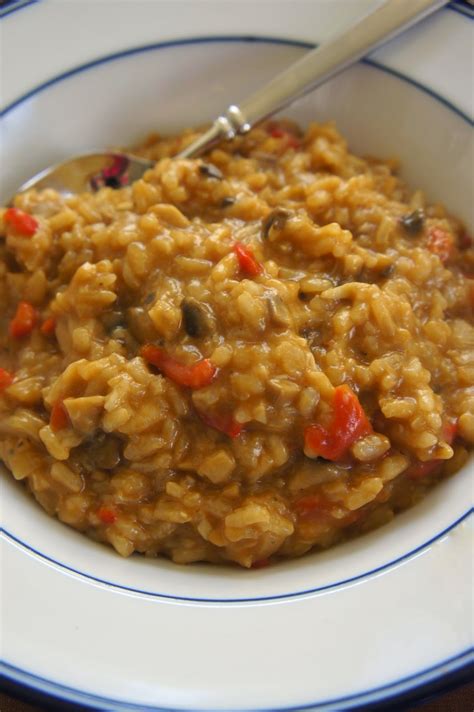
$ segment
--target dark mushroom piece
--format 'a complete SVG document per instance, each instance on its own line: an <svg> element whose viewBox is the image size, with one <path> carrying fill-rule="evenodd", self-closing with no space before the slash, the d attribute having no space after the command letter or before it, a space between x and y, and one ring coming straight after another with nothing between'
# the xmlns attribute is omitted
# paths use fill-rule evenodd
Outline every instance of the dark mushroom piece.
<svg viewBox="0 0 474 712"><path fill-rule="evenodd" d="M262 224L262 235L264 239L268 239L270 237L272 230L281 230L284 226L287 221L290 217L290 212L281 208L277 208L271 212L263 219Z"/></svg>
<svg viewBox="0 0 474 712"><path fill-rule="evenodd" d="M309 325L299 330L299 335L304 338L307 342L311 350L319 348L322 344L326 342L325 334L322 332L326 331L322 325Z"/></svg>
<svg viewBox="0 0 474 712"><path fill-rule="evenodd" d="M395 265L391 264L389 265L388 265L381 271L380 276L385 279L389 278L389 277L393 276L393 275L395 271Z"/></svg>
<svg viewBox="0 0 474 712"><path fill-rule="evenodd" d="M88 471L92 471L96 469L106 470L110 470L116 467L122 461L122 441L114 435L108 434L101 431L96 431L91 439L84 442L81 447L82 455L82 464Z"/></svg>
<svg viewBox="0 0 474 712"><path fill-rule="evenodd" d="M156 295L154 292L150 292L145 298L143 302L145 305L149 305L153 303L156 297Z"/></svg>
<svg viewBox="0 0 474 712"><path fill-rule="evenodd" d="M110 334L119 327L125 327L125 320L123 312L115 310L111 310L113 311L104 312L102 316L102 323L105 330L108 334Z"/></svg>
<svg viewBox="0 0 474 712"><path fill-rule="evenodd" d="M416 235L422 230L424 225L425 219L424 211L421 209L417 209L413 211L413 212L403 216L400 219L400 223L407 234L412 235Z"/></svg>
<svg viewBox="0 0 474 712"><path fill-rule="evenodd" d="M225 196L221 201L219 207L223 208L228 207L229 207L235 204L236 200L236 198L232 196Z"/></svg>
<svg viewBox="0 0 474 712"><path fill-rule="evenodd" d="M223 176L222 172L215 166L211 164L201 164L199 167L200 174L207 178L217 180L223 180Z"/></svg>
<svg viewBox="0 0 474 712"><path fill-rule="evenodd" d="M6 264L7 271L11 273L17 273L22 272L22 268L20 264L17 260L15 255L7 249L5 247L5 251L2 250L2 257Z"/></svg>
<svg viewBox="0 0 474 712"><path fill-rule="evenodd" d="M146 310L142 307L131 307L126 310L126 321L129 330L135 339L140 343L148 342L154 340L156 336L156 330L152 321Z"/></svg>
<svg viewBox="0 0 474 712"><path fill-rule="evenodd" d="M260 151L254 151L251 157L262 163L273 167L278 160L278 156L274 154L266 152Z"/></svg>
<svg viewBox="0 0 474 712"><path fill-rule="evenodd" d="M95 463L98 468L107 470L112 469L120 463L122 456L122 451L121 442L116 438L111 435L107 436L102 444L96 448L94 455L95 455Z"/></svg>
<svg viewBox="0 0 474 712"><path fill-rule="evenodd" d="M209 334L215 330L215 317L210 307L191 297L184 299L181 304L181 308L183 317L183 323L184 329L188 335L194 338L200 338Z"/></svg>
<svg viewBox="0 0 474 712"><path fill-rule="evenodd" d="M291 323L291 317L288 309L279 295L271 293L266 295L266 299L270 318L275 326L284 327L288 327Z"/></svg>

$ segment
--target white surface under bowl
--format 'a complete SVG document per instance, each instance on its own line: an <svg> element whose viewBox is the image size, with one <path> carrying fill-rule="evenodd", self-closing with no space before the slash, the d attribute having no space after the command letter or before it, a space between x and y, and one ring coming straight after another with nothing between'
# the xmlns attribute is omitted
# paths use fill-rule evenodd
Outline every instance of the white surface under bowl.
<svg viewBox="0 0 474 712"><path fill-rule="evenodd" d="M1 618L5 672L11 679L66 699L105 709L145 708L250 710L313 707L340 709L384 699L465 665L470 644L470 586L465 573L472 567L469 528L472 463L387 527L322 554L252 572L198 565L182 568L163 560L123 559L50 518L7 476L1 484L4 534L2 599L9 612ZM48 164L90 148L130 143L155 130L165 133L210 120L230 102L237 101L306 51L309 19L318 27L317 41L358 6L360 11L372 3L336 1L337 14L323 1L293 2L278 2L279 18L268 16L269 3L260 2L242 25L239 8L253 6L228 1L229 17L223 18L213 3L134 3L122 4L109 51L117 56L105 56L99 31L89 32L93 18L99 27L104 20L102 4L88 3L87 21L73 1L69 17L56 2L39 2L5 18L9 37L28 37L33 25L50 37L68 29L72 41L60 57L45 41L44 52L29 69L13 40L7 47L9 61L5 91L8 101L2 121L2 195L7 198L26 177ZM380 53L376 62L358 64L284 113L304 123L334 119L355 152L401 158L404 178L414 187L423 187L431 199L440 200L472 227L473 155L469 62L463 63L461 45L471 31L462 15L447 9ZM433 43L442 40L453 49L444 67L429 66ZM205 7L208 39L198 37ZM261 29L265 16L278 41ZM87 34L86 48L74 38Z"/></svg>

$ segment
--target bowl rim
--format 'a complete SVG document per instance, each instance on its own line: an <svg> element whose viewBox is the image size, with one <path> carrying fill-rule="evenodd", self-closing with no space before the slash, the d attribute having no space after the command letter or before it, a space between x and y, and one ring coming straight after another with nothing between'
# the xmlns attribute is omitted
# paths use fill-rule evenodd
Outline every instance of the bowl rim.
<svg viewBox="0 0 474 712"><path fill-rule="evenodd" d="M2 9L0 9L0 19L1 19L18 11L25 8L30 5L39 3L43 0L6 0L6 3ZM446 7L446 8L471 19L474 19L474 11L468 1L469 0L451 0Z"/></svg>
<svg viewBox="0 0 474 712"><path fill-rule="evenodd" d="M468 681L474 664L474 654L471 647L439 663L390 683L359 693L296 706L247 709L244 712L294 712L330 709L342 703L350 705L346 709L378 709L385 710L387 702L395 703L403 698L403 703L428 696L434 685L442 679L448 685L450 679L456 678L454 685L459 684L461 676ZM153 705L145 705L124 701L90 693L49 680L43 677L26 671L8 663L0 662L0 669L8 680L16 685L30 688L45 696L52 696L55 700L68 702L76 706L83 705L97 709L130 712L208 712L207 708L189 707L164 707ZM240 712L230 708L219 712ZM380 692L383 694L375 698L371 697Z"/></svg>
<svg viewBox="0 0 474 712"><path fill-rule="evenodd" d="M29 553L61 569L96 583L101 584L113 589L152 598L180 602L216 604L257 603L296 599L313 594L317 594L335 589L364 580L388 570L418 555L440 540L469 519L474 512L474 507L471 507L451 524L428 540L400 556L374 568L351 577L311 588L285 593L262 596L228 598L208 597L192 597L154 591L149 591L118 583L86 573L42 552L11 533L5 527L0 527L0 533L14 544ZM242 575L248 574L248 570L242 570ZM96 542L85 542L92 544Z"/></svg>
<svg viewBox="0 0 474 712"><path fill-rule="evenodd" d="M4 528L0 528L1 532L17 545L47 561L65 570L100 584L132 593L170 600L198 603L247 603L291 599L332 589L362 580L391 568L423 551L465 521L474 511L474 507L469 507L466 511L450 524L421 544L390 561L351 577L320 586L277 595L233 598L201 597L192 597L175 595L131 587L104 579L85 572L46 554L27 543ZM0 114L0 119L23 103L53 86L77 75L99 66L143 53L178 47L193 45L225 43L242 43L280 45L310 49L317 46L305 41L255 35L215 35L206 37L191 37L182 39L146 44L104 55L91 61L80 64L41 83L10 103ZM364 58L360 62L397 78L421 91L454 113L469 125L474 127L474 122L466 113L429 87L400 72L369 58Z"/></svg>
<svg viewBox="0 0 474 712"><path fill-rule="evenodd" d="M227 43L255 43L275 45L282 45L310 50L316 48L319 44L301 40L255 34L235 35L220 34L218 35L202 35L145 44L103 55L87 62L82 63L70 69L60 73L38 84L9 103L0 112L0 118L6 116L19 105L54 85L92 68L131 56L151 51L191 45ZM427 85L398 70L370 57L365 57L354 64L364 64L378 69L405 82L426 94L456 114L470 126L474 126L474 120L462 109ZM41 2L41 0L29 0L34 3Z"/></svg>

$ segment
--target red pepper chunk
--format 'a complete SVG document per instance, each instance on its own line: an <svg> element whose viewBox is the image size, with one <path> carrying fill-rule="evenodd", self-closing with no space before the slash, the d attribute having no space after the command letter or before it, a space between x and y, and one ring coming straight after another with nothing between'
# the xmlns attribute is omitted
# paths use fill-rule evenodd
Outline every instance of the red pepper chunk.
<svg viewBox="0 0 474 712"><path fill-rule="evenodd" d="M206 415L200 412L199 415L205 424L227 435L232 438L235 438L239 436L243 429L242 425L236 422L230 414L226 414L217 416L210 415Z"/></svg>
<svg viewBox="0 0 474 712"><path fill-rule="evenodd" d="M432 253L438 256L440 260L444 263L448 261L452 255L454 247L454 241L452 235L440 228L434 227L429 230L427 246Z"/></svg>
<svg viewBox="0 0 474 712"><path fill-rule="evenodd" d="M406 469L404 473L408 478L412 480L416 480L424 478L434 473L441 467L442 461L438 459L434 460L428 461L421 461L415 462Z"/></svg>
<svg viewBox="0 0 474 712"><path fill-rule="evenodd" d="M52 317L45 319L40 328L41 333L46 336L50 336L54 334L56 326L56 320Z"/></svg>
<svg viewBox="0 0 474 712"><path fill-rule="evenodd" d="M9 387L13 382L14 378L14 376L6 370L2 368L0 368L0 392L5 389Z"/></svg>
<svg viewBox="0 0 474 712"><path fill-rule="evenodd" d="M50 416L50 425L51 429L55 432L66 428L69 424L69 417L66 409L62 400L58 400L53 404Z"/></svg>
<svg viewBox="0 0 474 712"><path fill-rule="evenodd" d="M336 461L344 457L352 444L362 437L373 432L372 427L356 395L347 385L342 385L335 388L333 400L333 415L332 420L328 428L317 424L306 427L304 435L305 453L311 457L322 457L329 460Z"/></svg>
<svg viewBox="0 0 474 712"><path fill-rule="evenodd" d="M101 506L97 511L97 515L102 522L107 525L113 525L117 520L117 513L111 508L105 506Z"/></svg>
<svg viewBox="0 0 474 712"><path fill-rule="evenodd" d="M285 139L286 148L292 147L291 148L297 149L301 147L301 141L295 137L292 133L278 126L273 126L275 127L271 127L269 133L274 138L280 138Z"/></svg>
<svg viewBox="0 0 474 712"><path fill-rule="evenodd" d="M16 312L9 325L9 333L12 338L19 339L29 335L35 326L37 321L37 313L35 308L30 303L21 301L18 305Z"/></svg>
<svg viewBox="0 0 474 712"><path fill-rule="evenodd" d="M237 242L234 247L234 251L237 256L240 270L245 274L252 277L260 275L263 271L263 268L261 264L257 262L251 250L243 245L239 242Z"/></svg>
<svg viewBox="0 0 474 712"><path fill-rule="evenodd" d="M264 568L270 565L270 560L267 558L263 558L259 560L257 560L252 563L250 568L253 569L257 570L263 568Z"/></svg>
<svg viewBox="0 0 474 712"><path fill-rule="evenodd" d="M435 459L427 461L418 461L411 464L404 472L404 473L409 479L416 480L426 477L437 472L441 467L444 461L440 459ZM452 445L457 435L458 424L457 420L449 420L445 422L441 432L442 437L448 445Z"/></svg>
<svg viewBox="0 0 474 712"><path fill-rule="evenodd" d="M34 235L39 225L38 221L32 216L17 208L8 208L4 214L4 220L6 224L10 226L18 233L26 237L30 237Z"/></svg>
<svg viewBox="0 0 474 712"><path fill-rule="evenodd" d="M189 366L180 363L170 356L161 348L148 343L142 347L139 354L148 362L157 368L167 377L179 385L195 389L203 388L212 382L217 372L216 367L211 363L209 359L203 359Z"/></svg>
<svg viewBox="0 0 474 712"><path fill-rule="evenodd" d="M300 519L312 519L321 515L327 512L330 505L328 501L322 495L314 494L305 496L297 500L294 505L294 510Z"/></svg>
<svg viewBox="0 0 474 712"><path fill-rule="evenodd" d="M458 428L458 423L457 419L453 420L446 421L444 425L442 430L442 434L446 442L450 445L452 444L456 437Z"/></svg>

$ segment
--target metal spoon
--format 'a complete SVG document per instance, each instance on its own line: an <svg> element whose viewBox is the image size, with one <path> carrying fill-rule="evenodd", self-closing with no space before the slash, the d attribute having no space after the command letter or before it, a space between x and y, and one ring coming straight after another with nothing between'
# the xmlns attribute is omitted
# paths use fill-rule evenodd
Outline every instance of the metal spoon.
<svg viewBox="0 0 474 712"><path fill-rule="evenodd" d="M348 29L311 51L237 106L232 105L216 119L212 127L178 154L176 158L191 158L202 154L220 142L248 132L254 125L287 106L293 101L319 86L339 72L365 55L381 44L446 4L448 0L386 0L383 4ZM146 170L153 166L154 162L127 154L112 152L97 152L71 158L62 163L51 166L32 177L18 188L17 193L32 189L54 188L63 193L93 191L104 185L115 187L127 185L140 178Z"/></svg>

